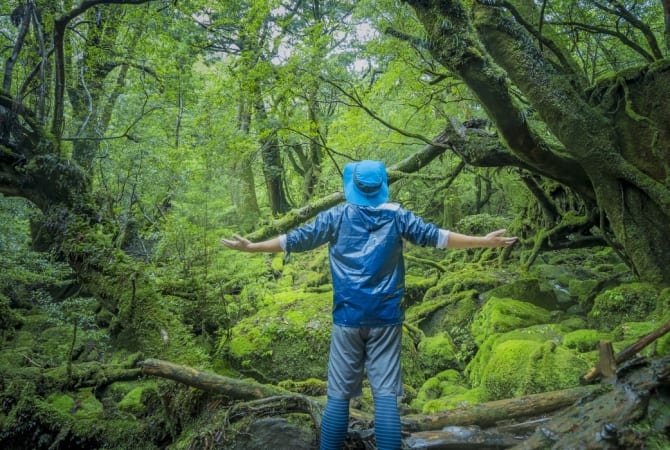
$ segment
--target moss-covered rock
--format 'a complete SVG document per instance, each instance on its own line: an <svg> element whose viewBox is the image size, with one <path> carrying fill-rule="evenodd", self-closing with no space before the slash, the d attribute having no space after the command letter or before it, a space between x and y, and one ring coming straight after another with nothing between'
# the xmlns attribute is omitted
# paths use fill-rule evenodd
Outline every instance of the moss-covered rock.
<svg viewBox="0 0 670 450"><path fill-rule="evenodd" d="M547 310L529 303L509 298L503 298L491 297L477 313L473 321L471 328L472 334L476 342L481 345L490 335L494 334L503 333L515 329L526 328L533 325L550 323L552 320L552 314Z"/></svg>
<svg viewBox="0 0 670 450"><path fill-rule="evenodd" d="M571 351L550 341L543 343L526 340L510 340L500 344L496 347L482 373L481 387L485 390L487 398L491 400L513 397L572 387L579 384L579 376L589 369L589 363Z"/></svg>
<svg viewBox="0 0 670 450"><path fill-rule="evenodd" d="M482 374L499 345L510 340L526 340L540 343L551 342L555 344L560 344L563 340L563 336L566 331L561 325L553 324L541 324L528 327L516 329L503 334L493 334L488 337L485 342L480 345L477 352L467 366L465 372L470 384L476 387L481 384Z"/></svg>
<svg viewBox="0 0 670 450"><path fill-rule="evenodd" d="M478 292L486 292L507 282L514 277L512 274L487 266L480 264L469 264L455 263L449 266L448 271L441 276L437 284L433 287L427 290L423 300L429 300L436 297L447 295L469 290L475 290Z"/></svg>
<svg viewBox="0 0 670 450"><path fill-rule="evenodd" d="M449 369L460 369L460 364L457 357L457 351L449 335L444 332L435 336L427 337L420 342L418 349L421 367L426 374L430 375Z"/></svg>
<svg viewBox="0 0 670 450"><path fill-rule="evenodd" d="M447 394L437 399L426 401L420 410L425 414L429 414L479 404L487 401L487 395L483 388L478 388L461 390L459 386L453 386L444 390Z"/></svg>
<svg viewBox="0 0 670 450"><path fill-rule="evenodd" d="M412 275L408 273L405 279L405 289L403 303L406 307L421 302L426 292L437 283L437 277L433 276L420 276Z"/></svg>
<svg viewBox="0 0 670 450"><path fill-rule="evenodd" d="M592 327L604 330L611 330L618 325L624 322L645 320L656 308L661 290L652 284L635 282L624 284L603 291L595 298L593 307L588 314L588 320Z"/></svg>
<svg viewBox="0 0 670 450"><path fill-rule="evenodd" d="M332 293L314 293L290 290L268 294L264 305L256 314L242 320L231 330L230 335L221 339L218 351L218 358L229 358L234 368L247 375L264 382L278 382L282 380L304 380L310 378L325 379L330 338Z"/></svg>
<svg viewBox="0 0 670 450"><path fill-rule="evenodd" d="M548 310L553 310L557 309L559 305L554 290L545 288L547 286L542 286L540 280L536 278L524 278L502 285L482 294L485 301L492 297L503 298L512 298L521 301L527 302Z"/></svg>
<svg viewBox="0 0 670 450"><path fill-rule="evenodd" d="M579 329L565 334L563 341L563 345L570 349L573 349L579 352L587 352L594 351L597 347L598 342L602 340L612 341L613 337L611 333L604 332L592 329Z"/></svg>
<svg viewBox="0 0 670 450"><path fill-rule="evenodd" d="M427 379L420 388L415 399L411 403L412 408L419 411L428 412L436 412L437 410L448 409L447 405L456 406L461 402L452 398L464 396L470 390L462 383L464 381L460 372L453 370L447 370L439 373L432 377ZM425 410L425 405L431 403L430 409ZM440 402L432 402L440 398Z"/></svg>

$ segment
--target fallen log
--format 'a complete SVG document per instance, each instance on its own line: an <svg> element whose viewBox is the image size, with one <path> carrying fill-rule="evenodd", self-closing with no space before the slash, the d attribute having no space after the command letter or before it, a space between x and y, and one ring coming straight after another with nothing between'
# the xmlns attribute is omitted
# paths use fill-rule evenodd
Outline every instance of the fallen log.
<svg viewBox="0 0 670 450"><path fill-rule="evenodd" d="M646 335L633 344L623 350L614 356L614 365L619 365L636 355L644 348L669 332L670 332L670 320L662 326ZM579 378L582 384L587 384L596 380L603 374L602 367L609 367L612 363L609 361L604 361L603 358L608 359L607 354L603 354L601 349L601 355L600 360L597 366L590 369L583 375ZM602 341L598 346L602 348Z"/></svg>
<svg viewBox="0 0 670 450"><path fill-rule="evenodd" d="M439 431L428 431L413 433L410 437L405 439L406 448L413 449L448 450L494 450L513 447L518 444L520 440L509 434L492 431L484 431L476 427L465 427L451 426Z"/></svg>
<svg viewBox="0 0 670 450"><path fill-rule="evenodd" d="M67 390L93 387L99 389L115 382L138 380L142 375L142 371L137 368L132 368L125 364L104 364L97 362L87 362L78 364L73 364L69 371L67 367L63 366L47 369L36 367L9 368L0 370L0 379L7 384L12 380L18 380L22 384L28 381L35 385L38 393L45 393L60 390Z"/></svg>
<svg viewBox="0 0 670 450"><path fill-rule="evenodd" d="M156 359L147 359L139 363L144 374L169 379L200 389L225 395L234 399L247 400L260 399L280 395L295 394L275 386L237 379L195 369L191 367Z"/></svg>
<svg viewBox="0 0 670 450"><path fill-rule="evenodd" d="M410 432L437 430L447 426L458 425L477 425L483 428L494 426L499 422L514 419L536 417L568 406L585 397L601 394L609 389L605 386L591 385L525 396L517 398L499 400L432 414L422 415L407 415L402 417L403 429Z"/></svg>
<svg viewBox="0 0 670 450"><path fill-rule="evenodd" d="M538 427L528 439L516 447L520 450L563 449L573 448L599 450L622 448L648 448L644 443L645 435L635 427L636 423L650 413L647 409L652 393L662 396L664 391L657 387L670 385L670 358L656 361L646 361L631 368L630 373L620 373L617 381L612 390L588 402L581 402L563 410L548 422ZM670 426L670 414L661 414L657 412L653 419L663 430ZM667 401L662 398L658 401L663 404Z"/></svg>

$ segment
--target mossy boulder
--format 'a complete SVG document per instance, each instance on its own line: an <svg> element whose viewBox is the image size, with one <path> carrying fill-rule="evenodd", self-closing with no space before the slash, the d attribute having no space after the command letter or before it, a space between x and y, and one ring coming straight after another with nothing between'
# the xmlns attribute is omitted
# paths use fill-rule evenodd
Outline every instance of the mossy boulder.
<svg viewBox="0 0 670 450"><path fill-rule="evenodd" d="M320 293L288 290L269 294L256 314L243 319L231 330L230 335L222 338L218 350L218 357L229 359L232 366L240 372L263 382L278 382L282 380L305 380L309 378L325 379L330 338L332 298L332 292Z"/></svg>
<svg viewBox="0 0 670 450"><path fill-rule="evenodd" d="M478 292L485 292L502 285L510 280L512 276L508 273L493 269L492 267L481 264L470 264L454 263L449 266L449 270L444 274L440 278L435 286L427 290L423 300L428 300L437 297L469 290L475 290Z"/></svg>
<svg viewBox="0 0 670 450"><path fill-rule="evenodd" d="M407 310L406 319L408 323L416 324L426 336L434 336L444 333L448 333L457 352L457 359L462 362L468 361L474 353L476 347L470 331L470 326L474 316L479 307L479 293L475 290L468 290L451 295L447 295L430 299L413 306Z"/></svg>
<svg viewBox="0 0 670 450"><path fill-rule="evenodd" d="M588 319L591 327L603 330L611 330L618 325L625 322L644 321L656 308L661 290L652 284L635 282L620 285L602 292L595 298L593 307L588 314Z"/></svg>
<svg viewBox="0 0 670 450"><path fill-rule="evenodd" d="M565 334L563 341L563 345L568 348L573 349L581 353L588 352L596 350L598 342L602 340L612 341L614 336L610 333L592 329L579 329Z"/></svg>
<svg viewBox="0 0 670 450"><path fill-rule="evenodd" d="M142 396L145 389L141 386L137 386L127 393L116 406L121 410L135 414L139 414L143 412L146 406L142 402Z"/></svg>
<svg viewBox="0 0 670 450"><path fill-rule="evenodd" d="M314 397L325 396L327 389L327 385L326 381L314 378L301 381L285 380L277 384L278 386L291 392L294 392Z"/></svg>
<svg viewBox="0 0 670 450"><path fill-rule="evenodd" d="M421 411L424 413L430 413L462 406L468 393L471 393L469 388L464 385L464 381L462 375L457 370L445 370L426 380L419 390L416 397L411 403L411 407L415 410ZM474 400L473 396L470 396L470 401Z"/></svg>
<svg viewBox="0 0 670 450"><path fill-rule="evenodd" d="M544 324L552 322L552 316L550 311L527 302L509 298L503 298L491 297L476 314L471 327L472 334L476 343L481 345L491 334L497 334L538 324Z"/></svg>
<svg viewBox="0 0 670 450"><path fill-rule="evenodd" d="M418 348L420 364L424 372L430 376L436 373L449 369L459 369L460 365L457 356L457 351L452 340L447 333L442 333L434 336L424 338L419 344Z"/></svg>
<svg viewBox="0 0 670 450"><path fill-rule="evenodd" d="M426 292L437 283L437 277L433 276L417 276L408 273L405 278L405 289L403 303L406 307L417 303L421 302Z"/></svg>
<svg viewBox="0 0 670 450"><path fill-rule="evenodd" d="M443 391L447 394L437 399L426 401L421 408L422 413L429 414L450 410L486 402L487 400L486 392L482 388L466 389L459 386L453 386L447 388Z"/></svg>
<svg viewBox="0 0 670 450"><path fill-rule="evenodd" d="M509 340L496 346L482 373L481 386L486 393L487 400L495 400L505 398L509 398L572 387L579 384L579 378L590 366L586 360L577 356L574 352L551 341L542 343L528 340Z"/></svg>
<svg viewBox="0 0 670 450"><path fill-rule="evenodd" d="M548 310L553 310L557 309L559 305L554 290L546 288L546 285L542 287L540 279L535 278L524 278L502 285L482 294L483 299L486 300L492 297L503 298L511 298L530 303Z"/></svg>
<svg viewBox="0 0 670 450"><path fill-rule="evenodd" d="M540 343L551 342L556 344L560 344L566 331L564 327L559 324L539 324L528 327L516 329L503 334L493 334L488 337L485 342L480 345L475 355L469 362L466 368L465 373L471 385L476 387L481 384L482 375L488 363L499 345L510 340L526 340Z"/></svg>

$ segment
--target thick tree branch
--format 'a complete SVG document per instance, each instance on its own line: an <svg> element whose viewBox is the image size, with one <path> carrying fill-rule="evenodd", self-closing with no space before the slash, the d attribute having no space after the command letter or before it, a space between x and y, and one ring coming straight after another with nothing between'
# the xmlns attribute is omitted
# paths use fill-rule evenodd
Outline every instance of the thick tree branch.
<svg viewBox="0 0 670 450"><path fill-rule="evenodd" d="M613 9L608 8L596 1L594 4L599 8L616 16L624 19L632 26L637 29L642 33L650 48L655 60L663 58L663 53L660 48L652 30L647 24L642 21L627 9L624 4L617 0L607 0L610 5L612 5Z"/></svg>
<svg viewBox="0 0 670 450"><path fill-rule="evenodd" d="M318 214L344 201L344 194L339 191L314 201L303 207L289 211L286 215L273 221L268 225L248 235L247 238L253 241L259 241L274 237L295 227ZM388 167L389 185L401 178L403 173L413 173L424 167L444 152L449 148L449 137L444 133L435 138L433 143L424 146L422 150L402 161Z"/></svg>
<svg viewBox="0 0 670 450"><path fill-rule="evenodd" d="M65 56L64 47L65 31L67 26L72 20L85 12L94 6L108 4L137 5L151 2L155 0L90 0L82 2L79 6L74 8L54 21L54 29L55 71L54 110L51 129L52 134L58 139L62 136L64 117L65 70Z"/></svg>
<svg viewBox="0 0 670 450"><path fill-rule="evenodd" d="M14 65L22 49L31 21L32 9L34 5L32 1L28 1L24 7L23 15L21 18L21 23L18 34L12 52L5 62L5 68L2 89L10 93Z"/></svg>
<svg viewBox="0 0 670 450"><path fill-rule="evenodd" d="M622 33L618 31L602 26L571 21L547 21L548 24L556 26L567 26L594 34L599 34L608 35L616 38L623 44L634 50L634 51L642 56L647 62L653 62L656 58L645 49Z"/></svg>

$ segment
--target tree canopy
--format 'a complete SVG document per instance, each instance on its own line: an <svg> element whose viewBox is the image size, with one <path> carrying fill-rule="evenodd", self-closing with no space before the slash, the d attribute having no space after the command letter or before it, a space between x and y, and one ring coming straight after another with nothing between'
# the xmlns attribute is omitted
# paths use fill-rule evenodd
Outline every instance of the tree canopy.
<svg viewBox="0 0 670 450"><path fill-rule="evenodd" d="M135 355L96 373L95 361L110 346L155 357L159 367L164 359L196 367L234 360L239 370L270 382L265 364L277 364L274 348L256 348L276 337L289 355L305 340L312 347L304 368L319 373L325 336L320 318L327 306L327 265L323 251L285 265L279 257L232 258L217 241L238 232L253 240L268 239L310 220L319 212L343 201L342 169L350 160L381 159L387 165L392 199L442 227L477 235L504 226L521 240L499 256L500 267L512 260L526 273L547 257L552 278L564 262L549 257L554 250L598 248L578 256L585 265L605 260L614 280L632 273L638 283L595 296L610 280L591 280L575 287L584 321L614 321L608 308L621 308L634 320L662 317L670 280L670 93L670 5L667 0L267 0L5 0L0 7L0 267L0 342L20 328L42 330L21 315L34 306L48 323L70 333L57 352L16 355L27 378L38 368L45 392L58 384L74 389L79 378L93 374L89 387L139 376ZM493 297L506 297L513 289L500 285L505 271L472 269L451 277L449 261L418 247L406 255L411 266L406 299L414 317L407 324L410 368L421 383L429 376L440 390L452 375L432 360L452 351L451 369L482 363L468 374L475 393L488 382L491 397L535 389L535 379L520 379L502 389L491 367L488 380L481 373L495 345L484 325L471 323L485 292L501 288ZM520 360L529 353L571 367L570 375L586 363L564 346L500 341ZM555 317L521 301L514 305L538 325ZM566 340L581 348L604 336L592 329ZM13 382L1 394L8 409L23 404ZM459 256L466 262L492 262L491 253L468 251ZM516 295L545 297L536 281L521 280L526 292ZM492 301L478 319L488 326L502 302ZM436 310L451 327L428 333ZM297 331L286 317L310 315L308 325ZM624 324L621 336L642 326ZM568 387L567 373L553 381ZM274 288L272 305L264 303L268 291Z"/></svg>

